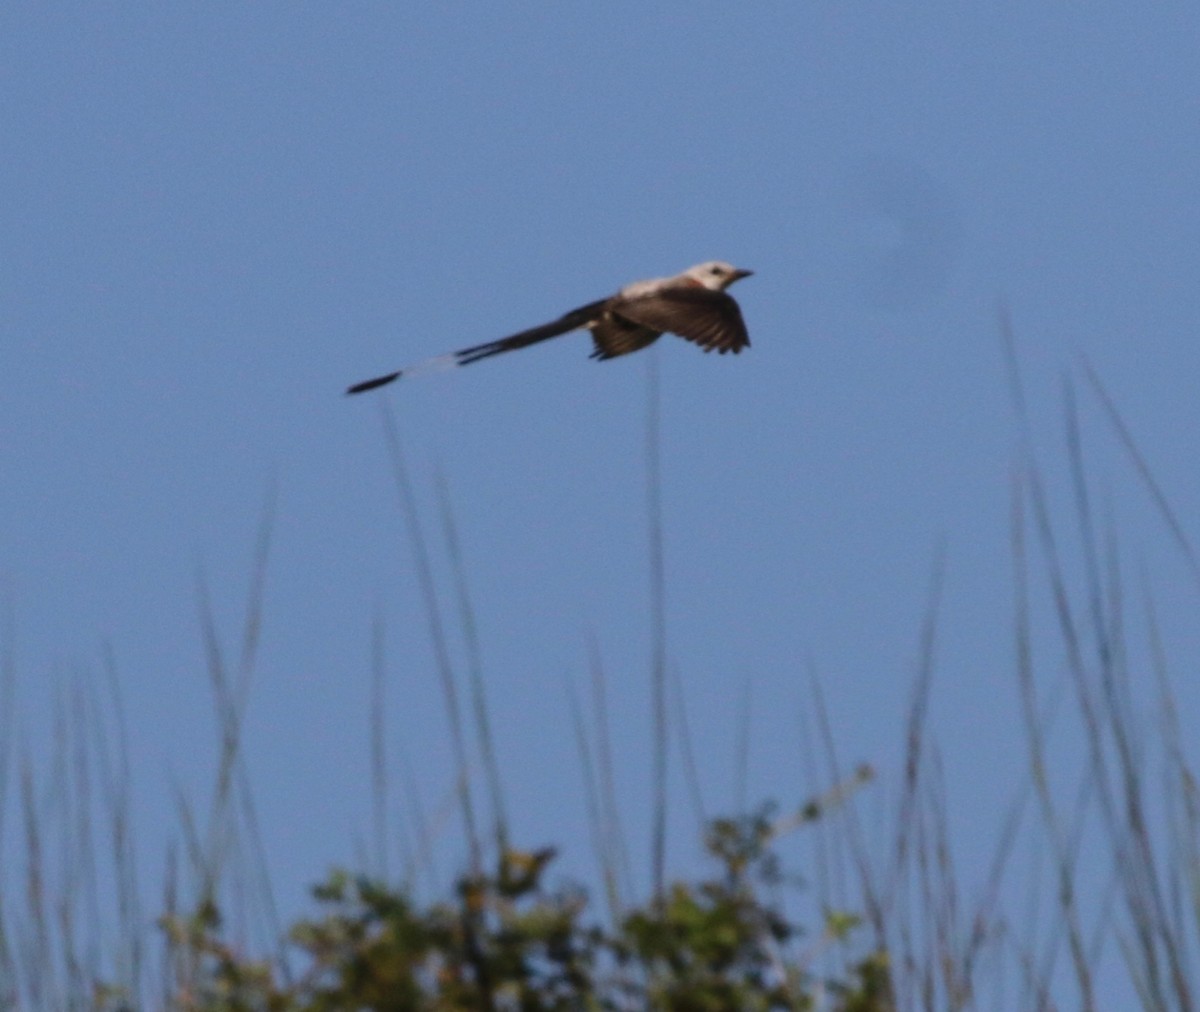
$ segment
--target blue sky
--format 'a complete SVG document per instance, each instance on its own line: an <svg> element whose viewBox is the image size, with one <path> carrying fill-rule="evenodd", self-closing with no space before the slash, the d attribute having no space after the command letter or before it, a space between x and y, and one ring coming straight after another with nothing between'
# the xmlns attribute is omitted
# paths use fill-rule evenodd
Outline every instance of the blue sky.
<svg viewBox="0 0 1200 1012"><path fill-rule="evenodd" d="M565 872L590 874L586 819L563 682L585 679L589 635L600 645L615 702L619 778L637 853L647 853L649 621L644 446L648 360L660 371L669 651L686 687L712 810L734 803L736 715L751 684L751 795L798 801L824 786L805 781L798 741L810 667L820 675L843 756L893 775L933 557L944 546L945 589L932 721L945 755L956 830L967 857L990 853L996 802L1021 784L1023 750L1013 675L1008 515L1015 440L996 325L999 299L1011 309L1055 506L1070 515L1059 384L1086 354L1111 391L1186 525L1200 503L1195 451L1200 304L1199 16L1193 4L1056 6L1021 1L988 10L945 4L611 4L584 10L523 3L464 9L392 4L28 7L0 14L0 236L1 432L0 591L12 615L21 737L45 769L54 693L74 679L100 684L104 643L117 658L129 722L141 850L149 870L178 831L172 789L206 798L216 744L196 606L201 572L224 634L235 641L264 499L277 492L261 657L246 718L246 754L277 886L289 907L330 864L352 861L369 829L367 738L372 617L386 621L390 741L414 766L431 809L452 784L446 725L409 544L387 463L380 402L395 412L428 530L437 535L436 474L445 475L462 537L511 812L525 842L566 841ZM738 358L709 356L674 338L631 358L595 364L583 335L353 400L341 396L347 383L538 323L638 278L668 274L713 257L756 271L736 288L754 346ZM1129 556L1157 588L1166 640L1183 673L1196 653L1194 594L1179 556L1088 396L1080 395L1097 490ZM1200 699L1183 679L1180 704L1194 716ZM450 572L437 551L439 586L450 601ZM1061 659L1046 651L1047 679L1061 677Z"/></svg>

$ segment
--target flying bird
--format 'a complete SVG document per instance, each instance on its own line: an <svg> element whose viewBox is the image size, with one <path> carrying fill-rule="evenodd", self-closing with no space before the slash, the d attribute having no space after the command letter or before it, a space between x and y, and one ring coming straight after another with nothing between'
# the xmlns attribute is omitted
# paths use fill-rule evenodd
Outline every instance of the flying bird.
<svg viewBox="0 0 1200 1012"><path fill-rule="evenodd" d="M433 370L462 366L502 353L522 348L581 329L590 331L594 347L590 357L602 361L644 349L668 331L697 344L706 352L738 353L751 343L738 304L724 289L753 272L718 261L709 261L687 269L677 276L633 282L608 298L581 306L548 323L494 341L433 358L417 364L349 387L346 393L355 394L379 388L402 377Z"/></svg>

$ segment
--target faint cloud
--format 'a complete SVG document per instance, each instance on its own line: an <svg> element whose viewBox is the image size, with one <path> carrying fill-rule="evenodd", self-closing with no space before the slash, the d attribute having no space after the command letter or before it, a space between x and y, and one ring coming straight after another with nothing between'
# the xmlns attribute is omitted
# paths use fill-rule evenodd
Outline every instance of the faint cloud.
<svg viewBox="0 0 1200 1012"><path fill-rule="evenodd" d="M846 160L839 175L840 274L852 301L884 311L919 308L936 300L946 288L960 252L963 231L957 205L949 188L922 167L893 156L868 155Z"/></svg>

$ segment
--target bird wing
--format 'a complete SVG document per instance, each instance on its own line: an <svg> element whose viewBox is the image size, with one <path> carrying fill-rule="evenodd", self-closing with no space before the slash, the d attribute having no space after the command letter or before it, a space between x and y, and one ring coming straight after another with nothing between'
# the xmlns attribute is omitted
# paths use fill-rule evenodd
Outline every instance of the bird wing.
<svg viewBox="0 0 1200 1012"><path fill-rule="evenodd" d="M631 322L650 329L671 332L697 344L707 352L716 350L721 354L728 352L738 353L751 344L739 306L733 298L724 292L690 286L686 287L670 287L617 302L611 306L613 313Z"/></svg>
<svg viewBox="0 0 1200 1012"><path fill-rule="evenodd" d="M590 328L594 349L590 356L591 359L605 360L634 352L650 345L661 336L662 331L640 326L618 315L604 313Z"/></svg>
<svg viewBox="0 0 1200 1012"><path fill-rule="evenodd" d="M579 307L548 323L490 342L436 357L406 368L353 385L347 390L348 394L362 393L385 385L405 376L420 372L466 365L487 357L518 349L559 336L580 328L595 320L610 300L604 299Z"/></svg>

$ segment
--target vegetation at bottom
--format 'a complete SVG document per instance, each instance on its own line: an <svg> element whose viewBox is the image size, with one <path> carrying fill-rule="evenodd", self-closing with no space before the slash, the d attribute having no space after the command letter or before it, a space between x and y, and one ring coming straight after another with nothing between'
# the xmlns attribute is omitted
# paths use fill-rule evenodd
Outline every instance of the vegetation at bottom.
<svg viewBox="0 0 1200 1012"><path fill-rule="evenodd" d="M818 979L799 953L804 934L769 897L782 883L771 842L778 828L768 807L751 817L712 822L705 846L718 871L712 878L673 884L661 898L623 913L615 927L606 928L591 917L585 892L575 886L546 887L555 852L506 852L490 873L462 877L452 900L419 907L404 892L365 877L338 871L313 891L321 913L294 925L289 934L293 958L284 962L255 960L224 941L220 912L212 905L163 919L174 976L169 1003L179 1010L424 1010L566 1010L570 1009L765 1010L833 1009L860 1012L893 1009L886 954L870 953L838 980ZM830 911L821 934L839 942L855 929L857 918ZM123 1009L124 996L113 988L103 993L104 1009Z"/></svg>

